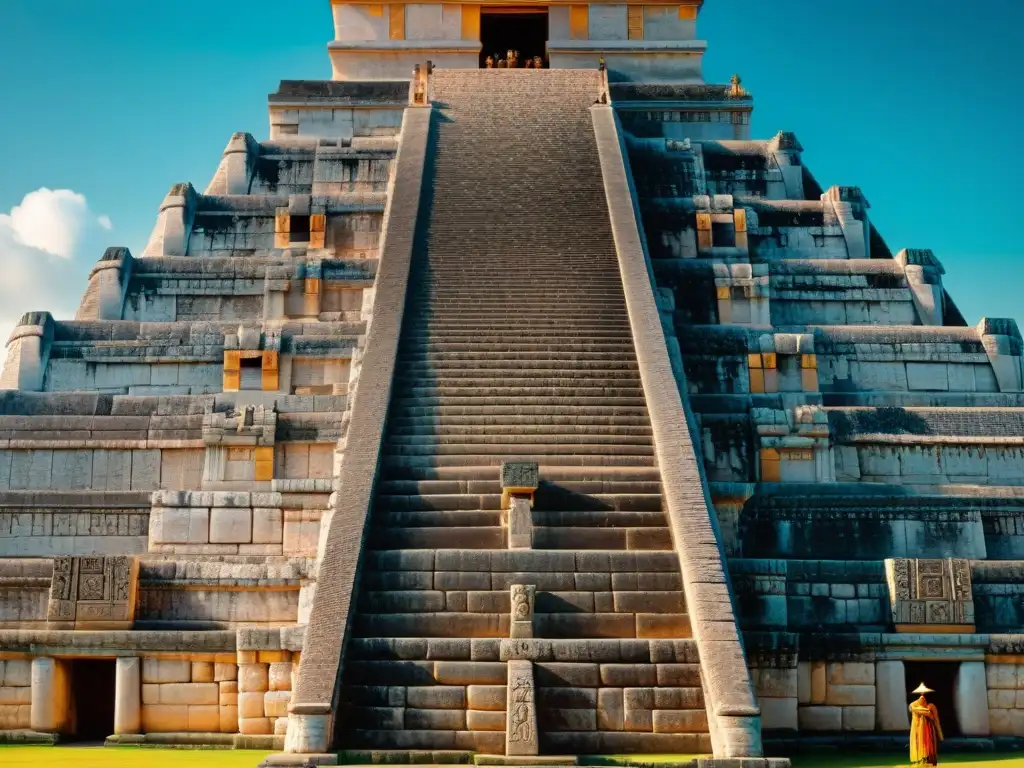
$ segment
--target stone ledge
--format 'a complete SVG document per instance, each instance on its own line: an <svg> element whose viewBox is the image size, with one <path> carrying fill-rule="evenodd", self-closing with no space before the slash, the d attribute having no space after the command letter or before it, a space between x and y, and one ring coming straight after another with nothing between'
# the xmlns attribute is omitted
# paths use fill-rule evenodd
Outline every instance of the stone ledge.
<svg viewBox="0 0 1024 768"><path fill-rule="evenodd" d="M140 651L193 652L199 653L230 652L236 651L236 630L204 631L135 631L129 630L101 631L29 630L0 630L0 647L5 651L25 652L41 656L52 655L56 652L73 652L85 655L96 652L118 655L135 655Z"/></svg>
<svg viewBox="0 0 1024 768"><path fill-rule="evenodd" d="M687 607L700 652L702 678L708 710L714 721L710 729L717 754L727 756L762 754L759 713L738 632L730 591L724 577L725 559L700 457L696 455L687 404L680 394L680 386L671 367L652 288L649 262L638 226L631 179L625 161L616 116L610 107L595 106L591 109L597 149L600 158L609 213L643 389L654 434L658 464L662 477L666 512L682 574Z"/></svg>
<svg viewBox="0 0 1024 768"><path fill-rule="evenodd" d="M0 744L17 745L40 745L53 746L59 743L60 738L58 734L37 732L28 730L0 730Z"/></svg>

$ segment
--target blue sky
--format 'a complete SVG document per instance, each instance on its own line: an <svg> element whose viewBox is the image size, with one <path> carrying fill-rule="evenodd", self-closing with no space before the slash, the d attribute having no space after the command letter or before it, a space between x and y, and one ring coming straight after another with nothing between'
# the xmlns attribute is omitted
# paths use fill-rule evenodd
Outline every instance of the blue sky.
<svg viewBox="0 0 1024 768"><path fill-rule="evenodd" d="M1023 292L1021 221L1016 185L1024 176L1024 71L1018 48L1024 24L1024 0L859 0L706 0L698 34L710 43L704 69L707 81L724 82L737 71L755 97L753 135L766 138L781 129L795 131L805 148L805 160L824 187L835 183L861 186L872 205L872 218L894 251L906 247L932 247L946 266L948 287L970 323L985 315L1024 318L1018 298ZM266 97L281 79L324 78L331 74L324 45L333 34L328 0L176 0L172 3L146 4L125 0L0 0L0 144L5 147L0 182L0 220L38 188L73 190L86 199L57 201L84 217L72 247L49 249L45 269L29 270L0 291L0 317L46 306L75 307L88 270L108 244L126 245L140 253L153 224L158 205L173 182L188 180L204 188L232 132L244 129L263 139L267 136ZM0 251L0 269L12 272ZM42 207L53 201L33 198Z"/></svg>

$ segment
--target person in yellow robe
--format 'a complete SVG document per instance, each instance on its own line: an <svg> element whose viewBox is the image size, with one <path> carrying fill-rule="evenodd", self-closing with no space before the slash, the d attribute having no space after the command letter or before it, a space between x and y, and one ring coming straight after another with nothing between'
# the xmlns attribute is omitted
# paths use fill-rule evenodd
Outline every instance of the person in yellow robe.
<svg viewBox="0 0 1024 768"><path fill-rule="evenodd" d="M938 743L944 739L941 727L937 707L926 700L925 695L935 692L922 684L911 693L919 694L919 698L910 704L909 708L912 718L910 737L910 766L938 765Z"/></svg>

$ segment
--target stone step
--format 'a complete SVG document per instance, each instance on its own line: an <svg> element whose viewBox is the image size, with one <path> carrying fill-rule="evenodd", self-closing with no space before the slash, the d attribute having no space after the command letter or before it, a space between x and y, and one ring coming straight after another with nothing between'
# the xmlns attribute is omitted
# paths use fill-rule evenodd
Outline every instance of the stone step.
<svg viewBox="0 0 1024 768"><path fill-rule="evenodd" d="M484 494L501 495L501 484L492 468L485 468L488 476L484 479L469 478L433 479L379 479L375 490L379 495ZM568 478L555 481L548 479L542 474L541 483L536 493L537 507L550 507L550 499L564 493L585 494L619 493L624 494L656 494L661 492L661 483L657 480L634 480L600 479L592 480Z"/></svg>
<svg viewBox="0 0 1024 768"><path fill-rule="evenodd" d="M401 358L403 365L446 365L457 366L467 362L482 365L508 366L513 367L535 363L539 366L558 365L571 365L581 367L588 365L636 365L635 358L631 353L627 356L616 350L577 350L561 349L556 352L525 351L502 349L469 349L461 351L430 352L417 350L404 351Z"/></svg>
<svg viewBox="0 0 1024 768"><path fill-rule="evenodd" d="M562 423L573 417L567 417L560 421L558 417L526 416L506 416L480 417L475 416L435 418L420 416L396 417L389 421L387 434L396 436L465 435L481 436L512 433L521 434L627 434L637 436L652 436L651 428L638 417L614 416L585 418L580 416L573 423Z"/></svg>
<svg viewBox="0 0 1024 768"><path fill-rule="evenodd" d="M540 343L548 340L565 342L568 346L575 346L580 343L597 342L606 339L618 340L631 338L628 326L623 326L607 328L599 327L588 328L583 331L570 331L556 324L546 327L530 327L513 323L508 323L492 328L453 326L443 327L430 324L424 327L412 329L402 335L402 345L411 346L418 342L427 342L441 340L459 341L465 337L473 338L477 343L489 343L500 344L523 339L536 343Z"/></svg>
<svg viewBox="0 0 1024 768"><path fill-rule="evenodd" d="M498 468L504 461L515 461L532 462L551 467L586 467L589 471L595 467L650 468L656 467L655 456L566 453L523 452L514 454L422 455L383 455L381 459L382 468L392 476L414 470L489 466Z"/></svg>
<svg viewBox="0 0 1024 768"><path fill-rule="evenodd" d="M612 396L607 394L590 396L566 393L525 395L520 392L507 392L481 393L471 389L465 394L453 394L447 390L442 394L435 392L431 394L423 393L412 394L404 393L395 396L392 401L392 413L399 415L420 412L415 409L436 407L477 407L502 405L512 402L518 403L525 407L550 407L567 406L577 403L581 406L591 407L609 413L622 406L645 406L645 401L639 392L631 396Z"/></svg>
<svg viewBox="0 0 1024 768"><path fill-rule="evenodd" d="M661 493L637 494L578 494L567 491L561 492L544 489L535 496L535 516L546 514L545 508L570 510L637 511L660 511L662 507ZM501 510L501 493L489 494L471 494L467 493L416 495L398 495L377 493L372 507L375 511L422 510Z"/></svg>
<svg viewBox="0 0 1024 768"><path fill-rule="evenodd" d="M374 508L372 522L373 526L393 528L468 527L478 526L491 527L501 525L502 512L499 507L481 505L482 509L460 509L456 508L428 509ZM532 511L533 526L553 528L665 528L665 515L660 509L628 510L586 509Z"/></svg>
<svg viewBox="0 0 1024 768"><path fill-rule="evenodd" d="M494 370L480 371L466 368L461 372L465 375L457 375L453 372L441 372L416 376L403 375L395 377L395 392L402 393L424 386L454 390L469 387L487 390L514 388L546 388L557 391L567 387L576 388L584 386L588 389L629 387L633 392L641 388L640 375L635 371L614 372L608 375L600 375L593 371L567 371L565 376L554 375L562 372L543 371L539 372L526 372Z"/></svg>
<svg viewBox="0 0 1024 768"><path fill-rule="evenodd" d="M508 457L518 453L540 456L545 455L598 456L606 458L628 456L654 456L654 449L652 444L587 443L510 441L499 444L482 443L476 444L443 444L435 443L427 444L397 445L389 441L383 452L386 457L439 456L483 456Z"/></svg>
<svg viewBox="0 0 1024 768"><path fill-rule="evenodd" d="M404 365L399 375L409 376L438 373L449 375L464 375L468 371L493 371L495 375L536 375L530 372L536 371L540 375L550 375L564 372L574 375L600 375L605 374L638 373L638 366L635 360L623 359L573 360L524 357L513 364L508 361L488 358L478 359L453 359L446 356L429 362L423 361L409 362L408 358L403 357Z"/></svg>
<svg viewBox="0 0 1024 768"><path fill-rule="evenodd" d="M544 591L536 592L535 611L540 614L615 614L657 613L685 614L685 599L681 590L659 591ZM393 590L365 590L360 598L360 610L373 614L394 613L461 613L507 614L511 609L510 590L470 590L468 595L448 596L445 590L397 589Z"/></svg>
<svg viewBox="0 0 1024 768"><path fill-rule="evenodd" d="M387 439L389 444L396 446L431 445L515 445L523 443L535 443L567 445L587 443L617 445L652 445L652 438L649 430L634 432L621 430L611 427L596 427L585 429L558 430L546 427L533 430L515 430L509 433L491 429L474 432L457 429L403 433L390 432Z"/></svg>
<svg viewBox="0 0 1024 768"><path fill-rule="evenodd" d="M675 553L627 553L611 551L582 554L570 548L559 551L513 550L496 553L480 553L463 549L446 547L427 552L396 548L371 554L367 560L367 567L375 570L465 572L488 574L493 579L499 574L526 574L530 579L544 580L543 573L603 573L618 574L637 583L630 574L671 574L673 578L679 578L679 559ZM541 586L537 589L564 589L567 587ZM648 585L636 587L642 589L655 587Z"/></svg>
<svg viewBox="0 0 1024 768"><path fill-rule="evenodd" d="M617 423L612 419L596 420L592 423L554 424L540 417L526 417L514 420L510 416L471 423L450 421L446 422L404 419L402 423L390 422L388 426L388 435L395 438L443 438L447 441L459 437L489 437L496 440L504 439L503 434L530 435L616 435L651 438L652 432L651 426Z"/></svg>
<svg viewBox="0 0 1024 768"><path fill-rule="evenodd" d="M578 354L597 353L604 355L634 357L634 349L631 341L627 339L617 340L606 339L602 340L540 341L531 339L516 341L510 340L500 343L478 339L474 340L465 339L461 340L433 340L400 346L400 358L414 360L421 356L446 355L453 353L469 353L495 356L510 355L534 355L541 357L551 354L566 355L567 360Z"/></svg>
<svg viewBox="0 0 1024 768"><path fill-rule="evenodd" d="M457 305L439 307L437 302L430 302L422 307L407 309L406 317L418 324L423 321L434 327L474 325L478 323L523 326L559 324L620 327L629 325L628 316L624 313L625 307L616 307L622 312L608 312L608 304L596 309L588 303L582 307L565 306L556 309L549 302L546 306L526 307L517 302L496 305L487 310Z"/></svg>
<svg viewBox="0 0 1024 768"><path fill-rule="evenodd" d="M639 551L643 550L674 551L669 529L665 527L642 526L626 527L562 527L539 526L533 529L533 550L559 550L571 546L580 551ZM372 549L384 549L399 546L410 549L433 549L444 546L458 546L476 550L503 550L507 548L506 529L500 525L486 526L426 526L422 527L381 525L370 527L368 546Z"/></svg>
<svg viewBox="0 0 1024 768"><path fill-rule="evenodd" d="M441 611L369 613L358 611L351 631L353 637L438 638L508 638L510 627L509 613L475 613L456 611ZM566 612L562 613L534 613L534 634L540 638L563 639L615 638L628 639L648 637L656 632L659 637L690 638L689 616L684 613L593 613ZM699 682L699 673L694 672Z"/></svg>
<svg viewBox="0 0 1024 768"><path fill-rule="evenodd" d="M508 402L514 402L522 399L527 402L532 398L548 398L561 400L607 398L612 402L624 398L644 399L641 386L615 385L603 386L599 383L594 386L586 386L576 380L566 380L552 384L534 383L527 380L505 384L492 384L482 383L475 387L470 379L454 385L433 386L425 382L423 386L400 385L396 388L395 397L401 399L442 397L446 398L469 397L476 399L496 398Z"/></svg>
<svg viewBox="0 0 1024 768"><path fill-rule="evenodd" d="M624 483L641 482L660 483L660 473L657 469L632 466L580 466L566 467L540 463L541 482L560 483L578 482L583 483ZM387 482L435 482L448 482L452 481L465 482L497 482L498 473L492 463L478 466L471 465L433 468L423 467L388 473L382 478Z"/></svg>
<svg viewBox="0 0 1024 768"><path fill-rule="evenodd" d="M611 406L584 403L574 407L571 403L553 404L537 404L533 406L517 401L513 403L495 403L484 406L429 406L421 409L407 408L399 415L393 413L388 421L399 423L408 420L434 420L445 421L450 419L471 421L477 419L520 419L529 423L549 418L558 423L575 418L595 420L606 420L617 423L618 418L650 424L646 409L642 406Z"/></svg>

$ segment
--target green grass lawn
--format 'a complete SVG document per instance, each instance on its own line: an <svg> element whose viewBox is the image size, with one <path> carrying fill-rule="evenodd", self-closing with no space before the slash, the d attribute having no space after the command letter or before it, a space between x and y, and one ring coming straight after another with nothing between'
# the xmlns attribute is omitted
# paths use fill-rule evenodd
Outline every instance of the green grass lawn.
<svg viewBox="0 0 1024 768"><path fill-rule="evenodd" d="M821 753L800 755L792 759L794 768L907 768L910 756L890 753L870 754L833 754ZM956 766L956 768L1024 768L1024 753L972 753L944 754L940 751L939 766Z"/></svg>
<svg viewBox="0 0 1024 768"><path fill-rule="evenodd" d="M44 768L49 765L67 765L74 768L255 768L269 752L225 749L182 749L138 747L104 747L0 745L0 767L5 768Z"/></svg>
<svg viewBox="0 0 1024 768"><path fill-rule="evenodd" d="M0 745L0 768L36 768L57 764L80 768L255 768L269 752L238 750L175 749L152 747L101 747ZM907 757L899 754L844 754L822 753L798 756L793 759L794 768L907 768ZM940 754L940 766L954 766L958 768L1024 768L1024 752L1018 753L978 753ZM686 757L667 755L637 755L627 762L648 764L685 762ZM612 759L606 765L620 764Z"/></svg>
<svg viewBox="0 0 1024 768"><path fill-rule="evenodd" d="M909 768L908 754L864 752L849 754L832 751L799 755L792 758L793 768ZM940 766L954 766L958 768L1024 768L1024 753L980 753L976 752L953 754L940 752ZM651 767L655 768L660 764L677 764L686 762L691 757L687 756L661 754L625 755L591 756L582 759L581 763L591 766L606 766L610 768Z"/></svg>

